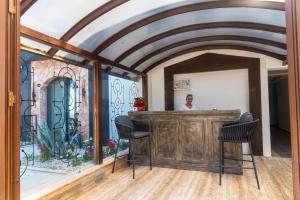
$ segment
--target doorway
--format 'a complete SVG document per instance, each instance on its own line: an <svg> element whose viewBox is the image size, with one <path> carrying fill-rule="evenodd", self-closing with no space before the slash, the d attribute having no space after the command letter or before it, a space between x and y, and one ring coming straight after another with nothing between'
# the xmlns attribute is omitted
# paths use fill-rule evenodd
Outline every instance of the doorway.
<svg viewBox="0 0 300 200"><path fill-rule="evenodd" d="M269 91L269 104L270 122L271 142L272 156L278 157L282 157L291 158L290 122L289 106L288 83L288 75L287 68L283 70L277 70L269 71L268 75Z"/></svg>
<svg viewBox="0 0 300 200"><path fill-rule="evenodd" d="M57 132L62 138L66 142L70 142L71 140L79 129L80 123L79 125L78 118L77 108L78 100L77 102L78 97L76 96L77 92L76 93L77 88L76 85L72 79L65 77L61 78L58 78L52 81L47 87L47 111L48 109L47 118L47 122L50 130L51 130L55 133ZM52 135L55 137L57 134Z"/></svg>

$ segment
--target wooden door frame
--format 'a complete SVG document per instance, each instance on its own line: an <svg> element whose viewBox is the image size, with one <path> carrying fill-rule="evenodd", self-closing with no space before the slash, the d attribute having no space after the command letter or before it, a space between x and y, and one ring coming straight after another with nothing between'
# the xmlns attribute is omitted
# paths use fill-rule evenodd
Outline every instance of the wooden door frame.
<svg viewBox="0 0 300 200"><path fill-rule="evenodd" d="M142 77L142 89L143 97L146 101L146 104L145 109L147 112L148 108L148 78L147 73L146 75Z"/></svg>
<svg viewBox="0 0 300 200"><path fill-rule="evenodd" d="M6 99L8 98L5 98L7 93L6 90L6 85L7 79L6 81L7 61L6 62L7 54L7 50L6 52L7 46L6 42L7 34L7 27L5 26L7 21L7 1L1 0L0 3L0 50L1 48L0 55L0 97L1 95L0 102L0 157L0 199L6 199L7 196L6 191L6 168L7 162L5 158L6 156L6 143L5 145L6 137L6 127L7 122L6 111L7 104Z"/></svg>
<svg viewBox="0 0 300 200"><path fill-rule="evenodd" d="M0 126L0 160L1 164L0 169L0 199L12 199L16 200L20 199L20 119L20 61L20 0L0 0L0 16L1 22L0 33L0 46L1 50L0 57L0 84Z"/></svg>
<svg viewBox="0 0 300 200"><path fill-rule="evenodd" d="M294 199L300 199L300 64L300 26L300 0L286 0L286 13L287 35L287 41L288 63L288 70L289 92L290 120L291 134L292 165L293 189Z"/></svg>
<svg viewBox="0 0 300 200"><path fill-rule="evenodd" d="M102 115L102 74L101 63L98 61L94 61L94 146L95 151L94 154L94 163L97 164L101 164L103 161L103 157L102 142L103 136Z"/></svg>

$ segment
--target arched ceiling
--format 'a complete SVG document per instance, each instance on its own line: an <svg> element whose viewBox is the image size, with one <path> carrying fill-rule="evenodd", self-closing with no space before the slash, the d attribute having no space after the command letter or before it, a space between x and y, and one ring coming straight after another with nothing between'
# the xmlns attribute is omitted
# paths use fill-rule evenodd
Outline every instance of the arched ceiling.
<svg viewBox="0 0 300 200"><path fill-rule="evenodd" d="M211 50L221 50L223 49L228 50L226 49L233 50L239 50L257 53L266 55L272 57L273 57L273 54L269 52L262 50L250 47L236 45L228 44L225 44L221 45L208 45L198 46L180 51L172 54L168 56L164 57L150 65L142 72L146 73L148 72L157 66L174 58L190 53L202 51Z"/></svg>
<svg viewBox="0 0 300 200"><path fill-rule="evenodd" d="M96 9L87 15L69 29L60 39L63 41L67 41L70 39L77 33L82 29L92 22L96 19L115 8L120 5L128 1L129 0L121 0L117 1L110 1L100 6ZM53 55L57 52L56 49L52 48L48 53L52 56Z"/></svg>
<svg viewBox="0 0 300 200"><path fill-rule="evenodd" d="M131 54L144 47L148 45L163 39L165 38L169 38L174 35L177 35L183 33L200 30L205 30L209 31L211 29L218 29L222 28L235 29L244 29L251 33L251 30L257 30L269 32L274 35L277 33L282 35L283 37L285 33L285 28L277 26L255 23L243 22L245 23L237 22L213 22L211 23L206 23L196 24L185 26L180 27L158 34L143 41L132 47L116 58L115 62L120 62L130 55Z"/></svg>
<svg viewBox="0 0 300 200"><path fill-rule="evenodd" d="M216 48L217 49L238 49L263 54L282 60L286 59L286 41L284 1L280 0L273 1L251 0L157 0L153 1L147 0L93 0L89 1L81 0L21 0L22 45L43 52L49 56L63 57L84 64L91 60L99 59L102 63L107 64L120 74L134 74L138 72L147 72L161 62L176 55L189 52ZM47 39L39 38L39 34L47 37ZM82 56L80 52L85 52Z"/></svg>
<svg viewBox="0 0 300 200"><path fill-rule="evenodd" d="M235 41L244 41L257 43L275 47L277 47L285 50L286 46L284 43L281 43L265 39L261 39L253 37L244 36L224 35L219 35L217 36L212 36L196 37L184 40L174 43L168 45L156 50L140 59L130 67L134 69L141 65L142 63L151 58L158 55L163 53L171 49L185 45L190 44L208 41L228 40ZM280 57L279 53L276 58L280 58Z"/></svg>

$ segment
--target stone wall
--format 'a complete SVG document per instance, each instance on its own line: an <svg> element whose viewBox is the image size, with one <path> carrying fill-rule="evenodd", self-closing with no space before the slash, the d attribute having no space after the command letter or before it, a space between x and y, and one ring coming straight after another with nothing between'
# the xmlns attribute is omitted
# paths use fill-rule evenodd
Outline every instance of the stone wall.
<svg viewBox="0 0 300 200"><path fill-rule="evenodd" d="M36 95L36 102L31 111L33 115L37 115L38 120L38 124L43 124L41 123L47 122L47 86L53 81L60 78L65 77L70 78L78 84L79 88L79 101L82 103L78 104L77 111L79 114L79 120L81 123L81 132L84 140L88 139L89 131L89 109L88 100L89 96L88 89L88 70L84 68L79 67L54 60L44 60L42 61L34 61L30 64L34 70L34 79L31 80L32 87Z"/></svg>

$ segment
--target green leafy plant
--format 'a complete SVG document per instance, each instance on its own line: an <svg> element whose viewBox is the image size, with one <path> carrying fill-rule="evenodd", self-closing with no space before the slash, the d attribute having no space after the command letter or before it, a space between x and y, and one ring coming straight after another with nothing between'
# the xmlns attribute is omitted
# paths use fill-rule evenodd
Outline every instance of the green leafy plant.
<svg viewBox="0 0 300 200"><path fill-rule="evenodd" d="M72 156L71 159L71 164L73 167L78 166L82 164L81 156L78 154L79 155Z"/></svg>
<svg viewBox="0 0 300 200"><path fill-rule="evenodd" d="M41 153L40 157L40 161L43 162L44 162L50 159L51 157L51 153L49 151L45 151Z"/></svg>
<svg viewBox="0 0 300 200"><path fill-rule="evenodd" d="M87 162L92 160L93 159L93 155L84 154L83 156L83 160L82 158L83 162Z"/></svg>
<svg viewBox="0 0 300 200"><path fill-rule="evenodd" d="M40 150L40 153L47 151L49 152L50 156L56 155L55 154L54 149L58 152L64 152L66 148L66 146L64 143L62 129L54 129L52 132L49 128L46 122L45 122L38 126L39 130L39 132L35 137ZM54 140L53 133L55 136L55 142Z"/></svg>
<svg viewBox="0 0 300 200"><path fill-rule="evenodd" d="M85 162L92 160L93 158L94 149L93 146L88 146L84 148L86 149L85 150L82 158L84 163Z"/></svg>
<svg viewBox="0 0 300 200"><path fill-rule="evenodd" d="M36 140L42 154L42 151L46 151L52 152L54 146L54 142L50 135L52 135L50 130L47 124L48 123L42 123L42 124L38 126L39 130L39 134L36 135Z"/></svg>
<svg viewBox="0 0 300 200"><path fill-rule="evenodd" d="M71 142L65 142L64 139L65 127L62 129L58 129L50 130L47 124L45 122L38 126L40 132L36 136L36 140L39 147L40 153L39 159L41 162L45 162L55 155L59 155L59 159L63 160L67 162L74 167L82 164L82 162L87 162L93 159L94 148L93 147L93 140L91 137L88 141L82 142L80 145L72 140ZM84 150L83 154L80 148L81 146ZM54 133L55 137L52 137ZM55 148L55 153L54 151Z"/></svg>
<svg viewBox="0 0 300 200"><path fill-rule="evenodd" d="M28 161L33 161L34 155L33 154L29 154L28 157Z"/></svg>

